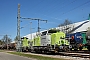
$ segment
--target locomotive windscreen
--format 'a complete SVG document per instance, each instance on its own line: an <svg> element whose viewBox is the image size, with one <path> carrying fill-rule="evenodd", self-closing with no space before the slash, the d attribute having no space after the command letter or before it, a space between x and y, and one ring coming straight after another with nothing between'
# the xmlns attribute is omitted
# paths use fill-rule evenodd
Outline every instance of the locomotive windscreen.
<svg viewBox="0 0 90 60"><path fill-rule="evenodd" d="M55 33L61 31L59 30L48 30L48 33Z"/></svg>
<svg viewBox="0 0 90 60"><path fill-rule="evenodd" d="M47 31L44 31L44 33L43 31L41 35L46 35L47 33Z"/></svg>

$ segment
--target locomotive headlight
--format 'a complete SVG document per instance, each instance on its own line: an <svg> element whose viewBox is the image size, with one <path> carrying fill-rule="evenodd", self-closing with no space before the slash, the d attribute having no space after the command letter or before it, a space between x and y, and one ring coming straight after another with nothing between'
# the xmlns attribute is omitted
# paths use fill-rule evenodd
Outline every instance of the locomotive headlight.
<svg viewBox="0 0 90 60"><path fill-rule="evenodd" d="M63 46L59 46L60 49L63 49Z"/></svg>

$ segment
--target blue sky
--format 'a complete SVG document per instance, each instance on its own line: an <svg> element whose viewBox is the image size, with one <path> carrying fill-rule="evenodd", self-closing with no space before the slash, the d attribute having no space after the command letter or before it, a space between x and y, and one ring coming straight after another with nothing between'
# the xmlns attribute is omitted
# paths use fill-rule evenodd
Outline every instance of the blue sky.
<svg viewBox="0 0 90 60"><path fill-rule="evenodd" d="M42 21L40 23L40 28L42 28L41 30L47 29L51 28L56 27L60 24L64 22L65 19L67 19L73 22L77 22L82 21L88 18L88 14L90 13L90 0L0 0L0 35L6 35L4 34L12 35L9 37L13 39L12 40L14 39L17 34L17 14L18 2L20 5L20 16L22 17L37 18L41 18L43 20L48 20L48 23L46 23ZM32 30L32 32L36 32L37 30L37 21L27 20L22 20L21 18L22 22L20 24L21 27L25 26L26 27L20 30L21 36L22 36L26 35L30 33L30 22L32 22L32 28L36 28ZM3 37L1 36L0 36L1 39Z"/></svg>

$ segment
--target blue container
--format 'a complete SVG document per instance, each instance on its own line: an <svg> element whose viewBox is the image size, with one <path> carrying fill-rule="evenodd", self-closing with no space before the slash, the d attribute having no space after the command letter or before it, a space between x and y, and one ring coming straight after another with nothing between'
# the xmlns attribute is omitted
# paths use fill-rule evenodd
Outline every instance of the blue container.
<svg viewBox="0 0 90 60"><path fill-rule="evenodd" d="M66 38L70 38L70 42L73 42L78 44L83 43L83 41L82 34L79 32L75 33L66 35Z"/></svg>

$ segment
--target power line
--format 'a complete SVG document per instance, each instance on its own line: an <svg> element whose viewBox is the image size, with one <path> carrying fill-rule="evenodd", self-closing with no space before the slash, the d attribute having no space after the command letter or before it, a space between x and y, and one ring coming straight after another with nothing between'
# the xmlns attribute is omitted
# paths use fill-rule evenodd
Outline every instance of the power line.
<svg viewBox="0 0 90 60"><path fill-rule="evenodd" d="M54 17L47 16L50 14L50 15L54 13L50 13L51 12L56 12L54 11L56 7L57 9L58 4L57 6L53 5L55 6L51 6L54 8L49 12L49 10L47 10L47 13L49 13L48 15L42 14L41 15L52 18L53 19L62 20ZM63 8L68 6L76 1L76 0L73 1L65 5L58 9L55 10L58 10L61 9L59 10L63 9ZM64 4L66 2L68 1L66 1L61 3ZM54 1L54 3L55 3L55 2ZM41 11L41 10L40 9L40 11ZM39 14L40 14L40 13L39 12Z"/></svg>
<svg viewBox="0 0 90 60"><path fill-rule="evenodd" d="M41 6L41 4L43 4L44 2L47 2L43 0L37 3L37 4L35 4L35 8L33 7L33 10L42 11L42 12L45 12L45 10L41 10L47 6L49 7L50 6L51 9L53 7L53 8L56 8L58 6L58 4L62 4L65 3L66 1L65 2L60 2L60 3L58 2L57 6L55 5L54 4L56 1L50 1L50 2L48 1L47 3L49 3L49 4L46 4L44 6L42 5L43 7L38 7ZM48 8L46 11L47 11L47 13L49 13L55 9L50 10L50 12L49 12ZM52 3L54 5L50 6L51 5L50 3ZM36 7L37 6L37 7ZM55 6L56 6L56 7ZM30 10L31 10L31 9ZM35 13L36 14L36 13ZM40 13L39 13L40 14ZM51 18L52 18L52 17Z"/></svg>
<svg viewBox="0 0 90 60"><path fill-rule="evenodd" d="M71 11L76 9L90 2L90 0L76 7L71 10L69 10L68 12L61 14L63 15L69 12L71 12ZM60 14L60 16L61 16L61 15Z"/></svg>
<svg viewBox="0 0 90 60"><path fill-rule="evenodd" d="M46 12L50 14L53 14L49 12L54 12L55 10L59 6L59 4L64 4L66 1L65 2L57 2L57 1L53 1L48 4L47 6L51 8L53 8L52 10L46 9ZM57 2L57 4L54 5L55 2ZM52 6L50 6L51 4L50 3L52 3ZM45 10L42 11L42 12L45 12ZM45 8L43 7L42 9ZM46 7L46 5L45 6ZM61 6L61 5L60 6ZM41 11L41 10L40 10Z"/></svg>
<svg viewBox="0 0 90 60"><path fill-rule="evenodd" d="M29 25L31 23L29 23L25 25L20 28L21 29Z"/></svg>
<svg viewBox="0 0 90 60"><path fill-rule="evenodd" d="M73 1L67 4L66 4L63 6L59 8L60 10L70 5L76 1L77 0L73 0ZM45 10L48 11L46 12L50 14L50 12L55 12L54 11L55 9L54 8L58 8L56 7L60 4L56 4L58 5L52 6L50 7L55 7L49 12L49 10ZM41 1L34 5L35 6L40 6L42 4L44 4L42 3L46 1ZM44 12L42 9L45 7L40 7L42 8L38 7L35 7L34 10L38 9L40 12L42 10ZM50 17L49 15L49 18L51 18L55 19L60 20L57 16L56 18L54 17ZM68 12L64 12L62 15L66 14ZM48 17L48 15L42 14L43 15ZM67 2L67 0L65 2L61 2L63 3ZM50 3L54 3L56 2L52 2ZM48 7L50 5L49 3ZM45 6L47 6L46 4ZM70 9L70 11L71 11L71 10ZM39 14L40 14L40 13L39 12ZM51 14L52 14L53 13L51 13ZM60 16L61 16L61 15L60 14Z"/></svg>
<svg viewBox="0 0 90 60"><path fill-rule="evenodd" d="M47 20L43 20L38 18L25 18L21 17L22 19L33 20L37 20L38 22L38 34L40 31L40 26L39 28L40 21L46 21L47 24Z"/></svg>
<svg viewBox="0 0 90 60"><path fill-rule="evenodd" d="M62 13L64 14L58 15L61 16L67 13L80 7L81 6L82 6L90 2L90 1L88 1L72 9L67 12ZM77 0L75 0L66 5L61 8L61 9L65 7L66 6L68 6L75 2ZM56 17L57 18L53 17L49 17L55 19L59 20L61 19L59 19ZM43 14L41 14L48 17L50 16ZM54 9L51 10L54 11ZM50 13L50 12L49 11L49 13Z"/></svg>
<svg viewBox="0 0 90 60"><path fill-rule="evenodd" d="M57 10L61 10L66 7L70 5L76 1L77 0L73 0L75 1L72 1L69 3L61 7L56 9L57 12ZM52 11L53 12L55 12L53 8ZM47 15L52 14L54 13L50 13ZM65 2L67 2L66 0ZM64 3L63 2L63 4L64 4ZM62 11L60 11L60 12L61 12Z"/></svg>

